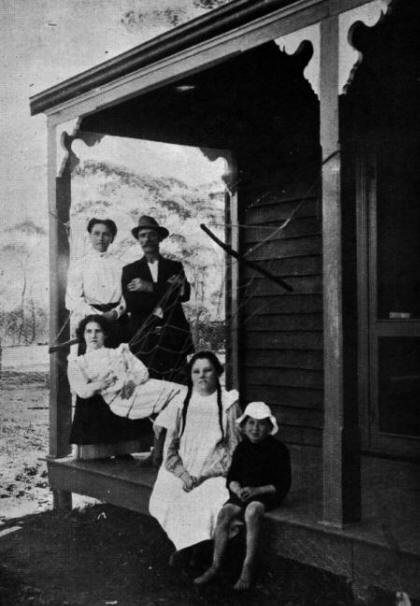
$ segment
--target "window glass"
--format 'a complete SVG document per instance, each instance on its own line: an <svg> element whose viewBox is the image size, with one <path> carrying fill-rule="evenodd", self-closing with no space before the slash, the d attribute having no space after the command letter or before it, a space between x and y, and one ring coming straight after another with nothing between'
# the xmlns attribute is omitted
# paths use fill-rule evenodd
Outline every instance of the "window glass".
<svg viewBox="0 0 420 606"><path fill-rule="evenodd" d="M384 147L379 163L377 213L377 265L378 287L378 318L383 319L407 319L420 317L420 177L419 158L420 146L407 143L398 143Z"/></svg>
<svg viewBox="0 0 420 606"><path fill-rule="evenodd" d="M379 428L381 432L414 436L420 436L420 338L414 337L387 338L379 338Z"/></svg>

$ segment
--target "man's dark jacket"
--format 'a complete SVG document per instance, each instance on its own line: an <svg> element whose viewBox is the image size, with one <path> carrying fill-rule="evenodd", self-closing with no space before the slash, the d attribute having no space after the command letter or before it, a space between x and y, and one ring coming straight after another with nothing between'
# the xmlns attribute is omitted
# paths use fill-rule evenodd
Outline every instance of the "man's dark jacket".
<svg viewBox="0 0 420 606"><path fill-rule="evenodd" d="M145 257L124 267L122 273L122 287L127 306L127 310L130 314L130 330L132 350L137 355L148 365L151 376L170 380L175 378L172 371L185 363L185 357L193 351L193 346L190 328L182 307L182 302L188 301L190 297L190 286L186 279L182 263L159 256L158 280L155 284ZM130 280L137 278L153 283L153 292L132 292L127 289ZM179 275L185 279L183 291L178 287L174 288L167 282L172 275ZM163 309L163 319L152 315L157 306Z"/></svg>

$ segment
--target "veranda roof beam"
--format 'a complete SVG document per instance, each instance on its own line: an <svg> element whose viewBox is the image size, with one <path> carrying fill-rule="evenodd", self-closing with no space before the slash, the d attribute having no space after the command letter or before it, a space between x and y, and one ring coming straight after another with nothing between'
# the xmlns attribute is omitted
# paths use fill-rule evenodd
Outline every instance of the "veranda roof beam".
<svg viewBox="0 0 420 606"><path fill-rule="evenodd" d="M298 0L294 2L287 0L235 0L227 5L189 22L137 47L71 78L32 97L30 103L32 116L41 112L49 114L57 124L75 117L85 115L119 102L136 94L143 93L212 65L237 53L319 22L324 19L370 2L371 0Z"/></svg>

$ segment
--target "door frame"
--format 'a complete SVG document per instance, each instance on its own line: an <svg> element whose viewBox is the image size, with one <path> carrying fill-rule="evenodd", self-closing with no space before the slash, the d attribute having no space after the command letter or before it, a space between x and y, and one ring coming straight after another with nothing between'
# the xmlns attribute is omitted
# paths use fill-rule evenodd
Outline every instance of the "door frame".
<svg viewBox="0 0 420 606"><path fill-rule="evenodd" d="M387 455L419 456L420 448L420 438L413 436L380 431L379 424L379 375L378 342L381 337L420 337L420 319L410 320L378 319L377 314L377 237L377 184L378 180L377 153L374 147L366 145L356 154L356 206L358 314L358 395L361 442L362 450Z"/></svg>

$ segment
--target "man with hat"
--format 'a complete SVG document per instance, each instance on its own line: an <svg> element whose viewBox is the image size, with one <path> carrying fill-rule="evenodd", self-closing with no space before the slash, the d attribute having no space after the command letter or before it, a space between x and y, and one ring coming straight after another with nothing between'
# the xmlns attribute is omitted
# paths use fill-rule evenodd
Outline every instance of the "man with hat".
<svg viewBox="0 0 420 606"><path fill-rule="evenodd" d="M186 279L182 263L165 258L160 255L160 242L169 235L168 230L151 217L144 215L139 218L138 224L132 231L133 236L137 239L144 253L142 258L124 267L122 275L122 288L130 318L130 343L132 351L147 365L151 377L185 383L184 370L186 356L194 350L190 328L181 304L190 299L190 285Z"/></svg>

